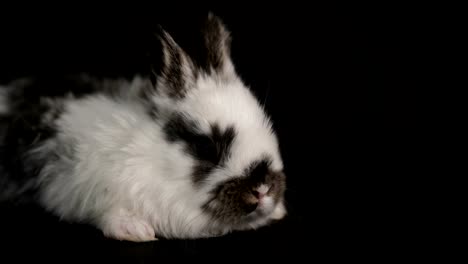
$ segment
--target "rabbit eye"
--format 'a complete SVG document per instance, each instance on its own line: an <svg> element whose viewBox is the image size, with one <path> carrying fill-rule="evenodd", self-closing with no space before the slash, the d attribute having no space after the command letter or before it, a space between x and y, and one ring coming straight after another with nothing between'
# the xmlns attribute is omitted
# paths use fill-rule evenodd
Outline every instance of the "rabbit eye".
<svg viewBox="0 0 468 264"><path fill-rule="evenodd" d="M276 185L273 181L270 185L270 187L267 193L270 194L276 189Z"/></svg>
<svg viewBox="0 0 468 264"><path fill-rule="evenodd" d="M193 140L190 145L191 145L192 150L197 158L204 161L208 161L216 165L219 161L218 153L216 145L208 136L199 135L199 136L194 137Z"/></svg>
<svg viewBox="0 0 468 264"><path fill-rule="evenodd" d="M217 162L221 162L225 161L228 157L230 153L230 149L236 135L236 131L235 131L234 127L230 126L225 129L223 132L218 125L212 125L212 134L211 136L213 144L214 142L217 158Z"/></svg>

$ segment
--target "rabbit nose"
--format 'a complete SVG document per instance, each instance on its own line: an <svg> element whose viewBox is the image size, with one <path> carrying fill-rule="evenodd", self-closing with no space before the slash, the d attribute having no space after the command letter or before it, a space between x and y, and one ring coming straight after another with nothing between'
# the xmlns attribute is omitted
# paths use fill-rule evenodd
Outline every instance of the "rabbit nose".
<svg viewBox="0 0 468 264"><path fill-rule="evenodd" d="M262 184L257 188L253 190L253 194L260 200L267 194L270 188L269 186Z"/></svg>
<svg viewBox="0 0 468 264"><path fill-rule="evenodd" d="M265 194L259 192L255 190L253 190L252 193L255 197L259 200L263 198Z"/></svg>

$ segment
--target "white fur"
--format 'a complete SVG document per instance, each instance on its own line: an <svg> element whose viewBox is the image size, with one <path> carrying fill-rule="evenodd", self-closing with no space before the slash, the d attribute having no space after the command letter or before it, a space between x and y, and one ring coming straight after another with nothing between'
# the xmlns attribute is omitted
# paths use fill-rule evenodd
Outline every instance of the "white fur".
<svg viewBox="0 0 468 264"><path fill-rule="evenodd" d="M165 98L155 97L154 102L167 110L173 109L191 116L208 131L208 124L214 122L223 127L234 124L238 133L232 148L232 156L225 169L215 170L208 183L198 189L194 187L190 179L193 161L179 144L168 143L164 138L161 124L151 119L140 104L132 98L117 100L101 95L78 99L68 99L65 103L65 113L55 122L60 134L30 152L32 157L40 158L56 154L59 158L50 160L41 172L40 179L42 205L68 221L90 221L102 229L107 236L134 241L148 241L153 233L163 237L188 238L205 237L229 233L230 228L213 223L201 208L208 198L207 192L221 181L242 173L251 161L268 154L273 157L273 168L282 169L276 138L271 130L271 126L254 97L238 79L232 83L221 83L209 78L200 78L197 82L198 89L194 90L183 100L172 104ZM271 214L274 209L271 198L266 203L265 210ZM265 224L268 219L262 219L255 223L250 223L250 228Z"/></svg>
<svg viewBox="0 0 468 264"><path fill-rule="evenodd" d="M52 140L35 151L56 151L57 145L75 143L72 150L68 151L68 155L61 154L61 159L49 163L42 172L41 181L46 185L41 196L43 204L68 220L83 220L93 219L99 225L108 223L108 218L121 218L116 212L122 210L131 211L132 215L150 223L153 227L158 227L158 233L165 236L181 235L190 237L197 235L196 231L202 228L203 221L195 221L192 226L185 226L186 221L197 216L197 212L186 211L201 204L204 197L194 191L186 177L191 171L192 160L182 152L180 146L168 144L163 138L160 127L150 120L141 109L133 104L117 103L105 97L92 97L82 100L72 101L67 104L67 112L58 120L57 125L62 132L57 140ZM187 205L187 201L194 204ZM183 221L171 221L181 219Z"/></svg>
<svg viewBox="0 0 468 264"><path fill-rule="evenodd" d="M232 154L227 164L227 168L214 177L210 177L214 184L226 179L230 175L240 175L247 166L254 160L261 159L264 154L268 154L273 156L273 162L272 167L276 170L282 170L283 166L278 149L278 145L277 140L271 128L271 124L269 120L265 115L257 101L250 91L246 88L240 80L236 78L233 82L225 83L219 79L206 77L198 78L197 86L199 89L192 90L185 99L174 105L174 103L168 103L174 108L198 121L207 134L210 128L210 124L216 123L223 129L230 125L234 124L237 132L238 132L231 150ZM161 98L155 97L156 103L160 102ZM211 185L207 185L206 188L211 188ZM251 145L254 141L255 145Z"/></svg>
<svg viewBox="0 0 468 264"><path fill-rule="evenodd" d="M149 81L138 77L132 82L106 83L119 87L118 92L111 96L95 95L80 99L68 98L60 102L65 111L54 124L59 132L57 136L38 146L29 153L30 158L47 161L39 176L41 204L64 219L77 222L84 221L93 223L103 231L106 236L124 240L139 241L155 240L155 235L170 238L195 238L221 235L236 229L258 228L273 219L284 217L285 211L283 203L276 204L271 196L265 195L256 210L250 214L252 221L240 226L226 226L213 220L201 207L210 199L209 192L221 182L236 177L240 177L249 165L268 156L272 162L271 167L275 170L282 170L283 166L278 148L278 143L269 120L253 95L237 76L228 52L228 32L222 26L219 33L223 40L218 48L224 58L221 70L216 73L213 68L210 75L202 73L198 75L192 72L194 65L168 34L163 41L165 66L172 64L172 52L180 52L181 57L180 66L187 90L179 91L184 93L183 99L174 100L170 97L171 82L166 82L166 75L158 76L156 93L151 98L151 102L142 102L137 96L142 89L148 90ZM191 174L195 163L182 144L167 141L162 128L174 113L185 115L196 122L205 133L210 133L210 124L216 124L222 129L233 126L236 133L228 159L223 166L214 170L201 187L193 184ZM158 111L158 120L154 120L147 114L147 103L155 104ZM2 110L2 97L0 93L0 113ZM262 186L262 193L269 191Z"/></svg>

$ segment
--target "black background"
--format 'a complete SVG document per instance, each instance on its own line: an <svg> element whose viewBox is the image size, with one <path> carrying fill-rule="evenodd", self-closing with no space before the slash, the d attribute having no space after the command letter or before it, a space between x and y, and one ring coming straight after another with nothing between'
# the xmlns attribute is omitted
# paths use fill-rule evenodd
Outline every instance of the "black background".
<svg viewBox="0 0 468 264"><path fill-rule="evenodd" d="M93 259L95 255L114 260L126 260L130 263L155 262L189 256L226 261L232 258L265 260L285 256L291 259L304 256L309 260L381 260L395 257L396 253L408 250L405 243L394 243L402 220L394 216L389 194L399 178L394 179L389 149L394 149L398 138L392 111L398 112L398 106L392 100L395 90L404 76L400 34L402 14L380 7L370 11L362 6L344 5L307 5L263 4L259 7L231 3L225 7L208 5L167 7L139 6L122 6L118 8L105 8L74 6L36 10L32 7L3 10L0 46L0 83L4 84L14 78L33 75L52 76L59 74L86 72L110 77L127 76L146 70L147 34L159 23L184 47L189 49L197 19L202 18L209 9L222 18L232 34L232 56L238 72L247 84L252 88L271 116L278 134L288 180L287 200L289 215L283 222L256 231L237 233L222 238L188 241L163 241L139 244L106 240L92 227L63 223L32 206L2 205L0 213L1 251L15 253L15 258L32 257L39 259Z"/></svg>

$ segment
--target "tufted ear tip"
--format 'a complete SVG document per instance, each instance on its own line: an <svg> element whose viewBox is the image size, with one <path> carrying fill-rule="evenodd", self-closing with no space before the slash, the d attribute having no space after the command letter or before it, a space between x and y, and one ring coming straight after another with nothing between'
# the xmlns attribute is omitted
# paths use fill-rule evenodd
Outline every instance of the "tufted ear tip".
<svg viewBox="0 0 468 264"><path fill-rule="evenodd" d="M173 38L161 25L157 25L153 33L153 40L157 39L158 45L156 46L162 50L158 53L162 57L151 56L151 74L150 78L153 86L160 95L165 96L175 99L184 97L189 88L191 88L195 78L196 72L192 60L176 42Z"/></svg>
<svg viewBox="0 0 468 264"><path fill-rule="evenodd" d="M229 77L235 76L233 64L230 56L231 42L231 34L220 17L210 11L207 16L202 30L204 38L205 46L207 52L206 65L204 65L205 69L210 73L215 73L229 79Z"/></svg>

